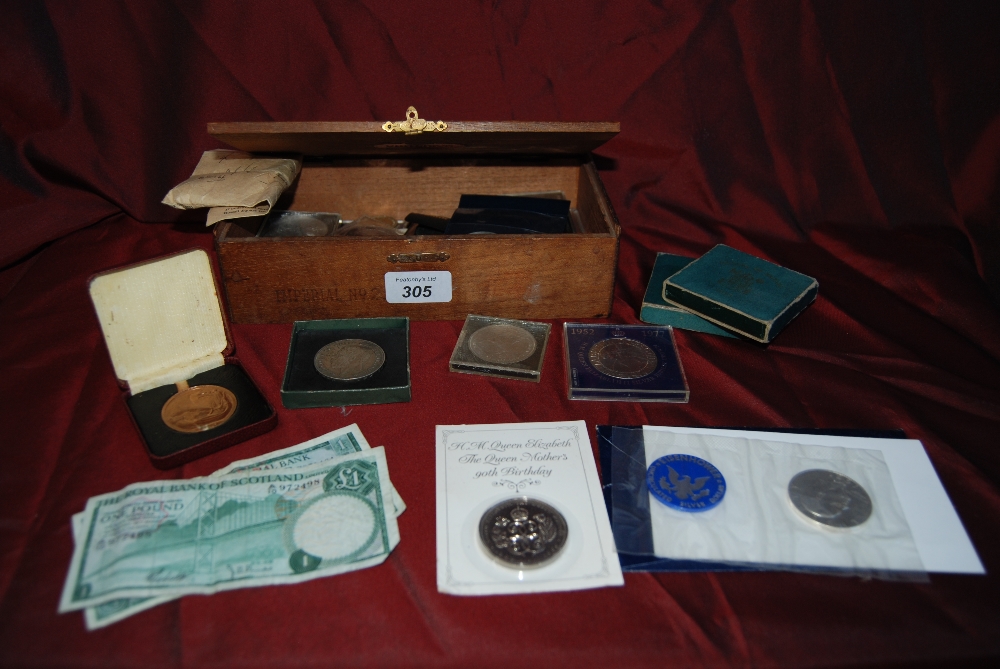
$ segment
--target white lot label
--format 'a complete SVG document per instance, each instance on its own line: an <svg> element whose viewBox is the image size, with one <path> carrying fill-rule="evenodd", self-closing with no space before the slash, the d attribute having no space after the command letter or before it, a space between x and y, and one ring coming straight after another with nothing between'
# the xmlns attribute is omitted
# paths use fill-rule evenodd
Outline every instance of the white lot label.
<svg viewBox="0 0 1000 669"><path fill-rule="evenodd" d="M385 287L386 299L388 303L415 303L448 302L452 301L452 277L450 271L425 271L423 272L386 272L385 277Z"/></svg>

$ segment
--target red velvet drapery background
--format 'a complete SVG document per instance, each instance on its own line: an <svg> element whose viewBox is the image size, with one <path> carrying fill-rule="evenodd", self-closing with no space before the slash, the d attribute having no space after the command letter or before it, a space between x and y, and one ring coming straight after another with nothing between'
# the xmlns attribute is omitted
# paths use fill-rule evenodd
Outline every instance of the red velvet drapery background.
<svg viewBox="0 0 1000 669"><path fill-rule="evenodd" d="M1000 312L1000 48L1000 10L992 3L490 2L396 3L368 2L0 3L0 490L0 663L4 666L112 666L551 665L803 666L989 664L1000 656L1000 577L932 576L929 584L895 583L788 574L634 574L621 589L525 597L456 598L436 593L434 565L434 424L580 419L596 423L898 428L923 441L989 572L1000 570ZM86 278L99 270L213 242L199 218L158 204L166 191L189 174L202 150L216 146L204 131L209 120L399 120L410 104L425 118L453 120L618 120L623 132L600 150L603 178L623 229L612 320L634 323L656 251L698 255L720 241L811 275L820 281L820 298L769 347L686 332L676 334L693 397L687 406L569 402L563 389L561 343L550 345L540 385L448 374L447 361L461 322L412 324L413 400L409 404L280 412L276 431L169 473L152 469L128 420L86 293ZM290 445L352 422L387 451L393 480L410 508L401 519L402 542L386 565L298 586L240 591L166 604L99 632L86 633L79 616L54 612L71 551L69 518L89 497L141 480L206 474L228 462ZM276 407L291 326L235 326L236 353Z"/></svg>

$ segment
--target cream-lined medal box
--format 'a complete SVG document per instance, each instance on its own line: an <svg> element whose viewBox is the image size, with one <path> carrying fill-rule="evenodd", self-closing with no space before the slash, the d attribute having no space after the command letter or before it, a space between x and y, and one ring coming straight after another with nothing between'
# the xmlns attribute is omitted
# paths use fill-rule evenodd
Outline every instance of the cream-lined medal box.
<svg viewBox="0 0 1000 669"><path fill-rule="evenodd" d="M90 280L89 291L127 408L152 463L160 469L172 468L266 432L276 426L277 415L235 356L222 308L212 266L206 251L195 249L98 274Z"/></svg>

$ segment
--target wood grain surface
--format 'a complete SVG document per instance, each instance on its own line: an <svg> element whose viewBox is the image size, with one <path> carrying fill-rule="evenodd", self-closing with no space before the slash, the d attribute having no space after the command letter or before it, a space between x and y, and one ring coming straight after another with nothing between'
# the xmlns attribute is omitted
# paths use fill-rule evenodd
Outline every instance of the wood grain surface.
<svg viewBox="0 0 1000 669"><path fill-rule="evenodd" d="M448 122L448 130L413 134L386 132L378 122L247 122L209 123L207 129L210 135L235 148L250 152L292 152L309 156L436 155L510 155L585 155L614 137L620 130L619 123L603 122Z"/></svg>

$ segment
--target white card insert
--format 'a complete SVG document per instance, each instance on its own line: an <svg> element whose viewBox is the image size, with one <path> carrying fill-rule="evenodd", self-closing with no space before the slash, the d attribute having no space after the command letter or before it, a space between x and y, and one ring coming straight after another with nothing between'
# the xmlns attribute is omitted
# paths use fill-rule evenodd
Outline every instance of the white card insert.
<svg viewBox="0 0 1000 669"><path fill-rule="evenodd" d="M437 550L438 588L441 592L459 595L509 594L575 590L624 584L615 548L586 425L583 421L564 422L436 426ZM479 539L479 523L484 513L493 505L513 497L528 497L551 505L565 517L568 530L566 544L552 560L535 568L520 568L503 565L491 558Z"/></svg>

